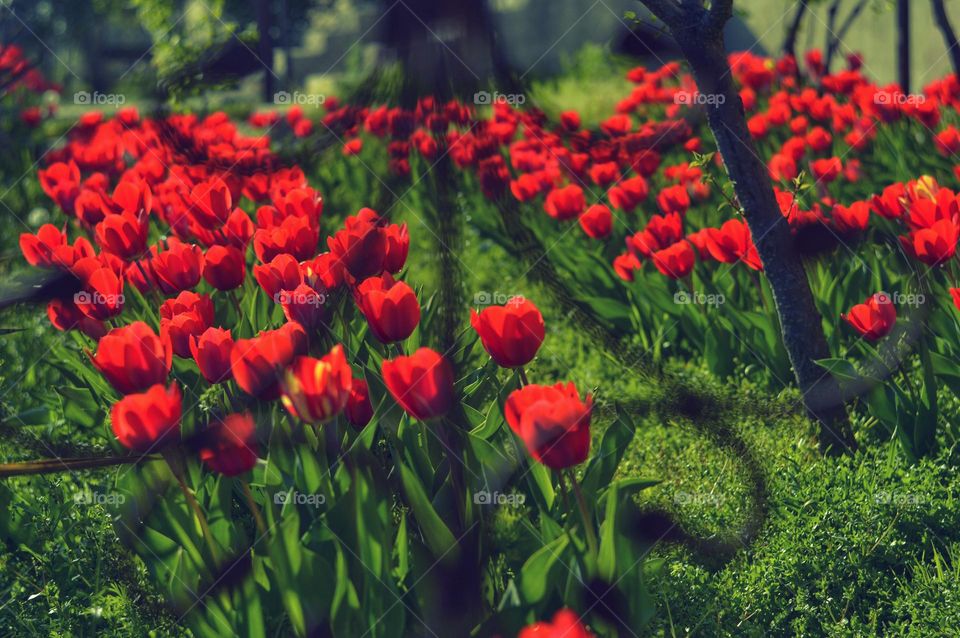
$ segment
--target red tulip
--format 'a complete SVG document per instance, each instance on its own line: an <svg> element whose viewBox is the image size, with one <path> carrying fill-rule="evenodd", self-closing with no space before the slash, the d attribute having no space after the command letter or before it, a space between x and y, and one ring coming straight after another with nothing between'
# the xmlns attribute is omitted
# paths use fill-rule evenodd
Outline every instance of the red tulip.
<svg viewBox="0 0 960 638"><path fill-rule="evenodd" d="M593 164L588 171L588 175L593 182L600 186L605 187L616 181L620 174L619 164L614 160L609 162L602 162Z"/></svg>
<svg viewBox="0 0 960 638"><path fill-rule="evenodd" d="M955 154L960 148L960 132L954 126L949 126L935 135L934 139L938 150L942 155L947 156Z"/></svg>
<svg viewBox="0 0 960 638"><path fill-rule="evenodd" d="M325 310L327 299L326 292L319 291L306 284L301 284L292 290L284 290L276 294L275 300L282 306L284 314L288 321L300 323L305 329L311 329L319 327L324 324Z"/></svg>
<svg viewBox="0 0 960 638"><path fill-rule="evenodd" d="M954 304L957 309L960 310L960 288L950 288L949 291Z"/></svg>
<svg viewBox="0 0 960 638"><path fill-rule="evenodd" d="M168 390L161 382L142 393L129 394L114 404L111 410L111 421L113 432L121 444L129 449L141 452L146 452L162 444L174 442L179 436L179 429L182 412L182 395L178 385L174 382Z"/></svg>
<svg viewBox="0 0 960 638"><path fill-rule="evenodd" d="M80 169L72 159L69 163L55 162L46 169L39 169L38 174L39 181L44 192L66 212L70 214L73 210L74 202L78 196L80 181Z"/></svg>
<svg viewBox="0 0 960 638"><path fill-rule="evenodd" d="M884 188L881 195L874 195L871 199L871 204L875 212L882 217L889 219L896 219L902 216L906 210L904 204L907 198L904 183L894 183Z"/></svg>
<svg viewBox="0 0 960 638"><path fill-rule="evenodd" d="M47 310L47 315L52 325L59 330L63 331L78 329L94 340L98 340L107 333L106 325L101 321L92 319L84 315L72 301L55 298L48 303Z"/></svg>
<svg viewBox="0 0 960 638"><path fill-rule="evenodd" d="M509 301L505 306L490 306L479 313L471 310L471 324L480 337L483 347L498 365L507 368L521 367L529 363L535 356L545 337L545 329L543 317L537 307L529 299L517 298Z"/></svg>
<svg viewBox="0 0 960 638"><path fill-rule="evenodd" d="M84 315L93 319L103 321L117 315L122 311L125 299L123 293L124 277L115 270L116 264L110 265L108 261L93 257L88 257L77 260L71 268L80 281L82 290L74 295L74 303Z"/></svg>
<svg viewBox="0 0 960 638"><path fill-rule="evenodd" d="M337 288L345 283L347 274L343 264L333 253L327 252L319 255L315 258L304 263L301 268L304 282L317 289L324 288L329 291Z"/></svg>
<svg viewBox="0 0 960 638"><path fill-rule="evenodd" d="M954 221L947 219L943 219L935 223L931 227L918 230L912 235L912 245L914 253L919 260L931 266L943 263L954 256L960 230Z"/></svg>
<svg viewBox="0 0 960 638"><path fill-rule="evenodd" d="M231 378L231 353L234 346L234 342L229 330L221 328L210 327L198 336L191 336L189 342L190 353L197 365L203 377L210 383L216 384L224 382Z"/></svg>
<svg viewBox="0 0 960 638"><path fill-rule="evenodd" d="M280 397L280 388L279 381L283 371L296 357L306 352L308 338L299 324L290 322L278 329L263 332L255 338L237 340L230 354L232 374L238 385L247 393L264 400L272 400Z"/></svg>
<svg viewBox="0 0 960 638"><path fill-rule="evenodd" d="M114 254L126 260L136 258L145 252L147 245L148 221L146 213L128 212L106 215L102 221L97 224L95 229L96 241L104 251Z"/></svg>
<svg viewBox="0 0 960 638"><path fill-rule="evenodd" d="M214 309L212 301L208 295L200 295L191 291L183 291L176 298L165 301L160 308L160 325L161 335L167 335L172 345L174 354L183 358L191 358L190 342L192 338L200 335L210 327L214 318Z"/></svg>
<svg viewBox="0 0 960 638"><path fill-rule="evenodd" d="M452 369L448 361L440 354L428 348L422 347L410 356L399 356L391 360L383 360L382 365L383 379L388 390L400 406L413 417L422 420L427 420L444 415L452 408L454 399L454 382Z"/></svg>
<svg viewBox="0 0 960 638"><path fill-rule="evenodd" d="M404 282L395 280L386 273L379 277L370 277L358 286L355 293L356 303L365 317L374 336L383 343L390 343L404 340L412 334L420 319L420 308L414 291Z"/></svg>
<svg viewBox="0 0 960 638"><path fill-rule="evenodd" d="M611 233L613 220L611 211L605 204L595 204L590 207L579 218L579 222L583 230L590 238L601 239L608 237Z"/></svg>
<svg viewBox="0 0 960 638"><path fill-rule="evenodd" d="M388 272L394 274L398 273L403 267L407 259L409 248L409 236L406 222L402 225L390 224L384 227L383 231L386 241L386 247L383 265L383 269Z"/></svg>
<svg viewBox="0 0 960 638"><path fill-rule="evenodd" d="M319 359L306 356L298 357L287 371L282 382L282 404L295 417L311 423L323 423L333 418L345 408L348 402L353 381L350 367L344 355L342 346L338 344L326 355Z"/></svg>
<svg viewBox="0 0 960 638"><path fill-rule="evenodd" d="M192 204L191 212L196 220L204 227L210 229L222 226L226 221L233 209L233 201L231 192L225 181L219 177L214 177L208 180L200 182L193 187L190 193L190 200Z"/></svg>
<svg viewBox="0 0 960 638"><path fill-rule="evenodd" d="M791 157L785 154L777 153L772 156L768 163L768 170L770 175L773 180L782 181L789 181L795 179L799 173L796 161Z"/></svg>
<svg viewBox="0 0 960 638"><path fill-rule="evenodd" d="M505 417L512 430L524 441L530 453L536 460L553 469L563 469L583 462L588 457L590 442L589 426L593 400L588 394L585 402L581 401L574 383L559 383L553 386L528 385L510 393L505 406Z"/></svg>
<svg viewBox="0 0 960 638"><path fill-rule="evenodd" d="M388 247L388 241L382 228L365 216L362 211L359 215L345 219L345 227L327 239L330 252L340 261L355 280L361 280L380 273L383 269Z"/></svg>
<svg viewBox="0 0 960 638"><path fill-rule="evenodd" d="M681 215L685 214L691 203L689 194L685 185L679 184L664 188L657 196L657 205L664 214L677 213Z"/></svg>
<svg viewBox="0 0 960 638"><path fill-rule="evenodd" d="M354 138L345 142L342 149L342 154L346 156L358 155L361 151L363 146L363 142L362 138Z"/></svg>
<svg viewBox="0 0 960 638"><path fill-rule="evenodd" d="M258 448L256 441L256 426L251 413L232 413L221 419L216 417L201 435L199 451L199 458L211 470L227 476L235 476L243 474L250 470L257 464Z"/></svg>
<svg viewBox="0 0 960 638"><path fill-rule="evenodd" d="M586 207L585 197L581 188L574 183L564 187L551 190L546 197L544 204L544 209L550 217L562 221L575 218L581 214Z"/></svg>
<svg viewBox="0 0 960 638"><path fill-rule="evenodd" d="M95 357L91 355L91 361L113 387L123 394L128 394L141 391L155 384L162 384L166 379L172 365L172 349L169 341L157 336L146 323L138 321L125 326L113 329L99 341Z"/></svg>
<svg viewBox="0 0 960 638"><path fill-rule="evenodd" d="M679 279L688 276L693 268L695 260L694 250L688 241L682 240L672 245L653 253L652 258L654 264L658 271L662 274L673 279Z"/></svg>
<svg viewBox="0 0 960 638"><path fill-rule="evenodd" d="M611 206L624 211L629 212L633 211L639 203L648 197L649 188L646 180L642 175L638 175L631 178L625 179L609 190L608 195Z"/></svg>
<svg viewBox="0 0 960 638"><path fill-rule="evenodd" d="M560 120L563 127L568 131L575 131L580 128L581 122L580 115L575 111L565 111L560 113Z"/></svg>
<svg viewBox="0 0 960 638"><path fill-rule="evenodd" d="M19 240L20 247L25 259L30 265L39 267L69 269L78 259L96 256L93 247L85 238L78 238L72 247L67 241L66 233L51 224L44 224L35 235L28 233L21 234Z"/></svg>
<svg viewBox="0 0 960 638"><path fill-rule="evenodd" d="M201 248L193 244L184 243L173 237L166 240L167 248L161 251L157 246L153 250L155 254L151 262L153 273L162 292L166 294L173 294L195 287L199 282L203 265L203 254Z"/></svg>
<svg viewBox="0 0 960 638"><path fill-rule="evenodd" d="M887 335L892 329L896 320L896 312L893 302L886 293L876 293L867 299L864 303L853 306L848 314L841 316L868 341L875 341Z"/></svg>
<svg viewBox="0 0 960 638"><path fill-rule="evenodd" d="M206 251L203 262L202 276L211 286L218 290L225 291L232 290L242 285L246 274L246 266L243 253L237 248L232 246L214 245Z"/></svg>
<svg viewBox="0 0 960 638"><path fill-rule="evenodd" d="M869 221L870 208L868 203L864 201L859 201L851 204L849 207L838 204L834 205L832 212L832 219L834 227L842 234L853 234L861 232L866 229Z"/></svg>
<svg viewBox="0 0 960 638"><path fill-rule="evenodd" d="M256 256L262 262L269 262L276 256L283 253L287 253L299 260L309 259L315 255L319 238L319 227L311 222L308 218L299 216L289 216L282 220L279 225L268 228L262 228L256 231L253 238Z"/></svg>
<svg viewBox="0 0 960 638"><path fill-rule="evenodd" d="M762 263L752 240L749 228L746 223L738 219L731 219L724 223L720 229L708 228L704 233L706 248L713 258L723 263L734 263L741 261L754 270L762 270Z"/></svg>
<svg viewBox="0 0 960 638"><path fill-rule="evenodd" d="M350 393L345 410L345 414L349 422L357 428L363 428L369 422L373 415L373 407L370 400L368 386L363 378L355 377L352 382Z"/></svg>
<svg viewBox="0 0 960 638"><path fill-rule="evenodd" d="M653 215L644 230L636 233L626 239L627 247L637 256L650 257L654 252L668 247L680 241L683 237L683 225L682 218L677 212L666 215Z"/></svg>
<svg viewBox="0 0 960 638"><path fill-rule="evenodd" d="M253 271L256 280L271 299L276 299L278 294L283 290L294 290L304 281L300 265L295 258L288 254L281 254L274 257L269 263L254 266Z"/></svg>
<svg viewBox="0 0 960 638"><path fill-rule="evenodd" d="M593 634L587 630L581 622L579 616L570 609L560 609L553 617L552 622L537 622L522 629L517 638L595 638Z"/></svg>
<svg viewBox="0 0 960 638"><path fill-rule="evenodd" d="M810 164L812 176L819 182L830 183L836 179L842 170L842 164L840 159L835 157L815 160Z"/></svg>
<svg viewBox="0 0 960 638"><path fill-rule="evenodd" d="M641 263L632 252L627 252L616 257L613 263L613 267L617 275L624 281L631 282L635 280L635 272L641 268Z"/></svg>
<svg viewBox="0 0 960 638"><path fill-rule="evenodd" d="M517 179L511 180L510 185L511 192L516 199L521 202L529 201L539 194L544 185L539 175L531 173L524 173L519 175Z"/></svg>

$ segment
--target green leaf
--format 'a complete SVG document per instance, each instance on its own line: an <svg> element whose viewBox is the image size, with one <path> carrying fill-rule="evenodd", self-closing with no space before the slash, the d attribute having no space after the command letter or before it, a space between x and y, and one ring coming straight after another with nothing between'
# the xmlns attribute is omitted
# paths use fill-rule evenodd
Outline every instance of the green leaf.
<svg viewBox="0 0 960 638"><path fill-rule="evenodd" d="M550 573L562 555L569 542L569 537L564 535L545 545L531 555L521 568L520 579L520 589L524 599L529 604L537 603L542 600L546 594L549 586L553 583L550 577Z"/></svg>
<svg viewBox="0 0 960 638"><path fill-rule="evenodd" d="M587 496L595 495L601 488L607 486L613 478L620 462L628 448L635 434L636 430L632 422L619 406L616 407L617 418L602 435L598 449L594 453L587 466L582 483L582 487Z"/></svg>
<svg viewBox="0 0 960 638"><path fill-rule="evenodd" d="M828 371L839 381L853 381L861 379L861 376L851 362L844 359L836 358L827 358L814 361L820 366Z"/></svg>
<svg viewBox="0 0 960 638"><path fill-rule="evenodd" d="M605 517L600 529L600 544L597 563L599 575L608 582L613 582L616 575L616 539L617 509L619 501L619 492L616 482L607 491Z"/></svg>
<svg viewBox="0 0 960 638"><path fill-rule="evenodd" d="M457 542L450 530L437 513L417 475L403 463L399 462L400 475L405 496L408 504L411 508L426 542L434 556L438 558L443 557L456 558L459 553Z"/></svg>

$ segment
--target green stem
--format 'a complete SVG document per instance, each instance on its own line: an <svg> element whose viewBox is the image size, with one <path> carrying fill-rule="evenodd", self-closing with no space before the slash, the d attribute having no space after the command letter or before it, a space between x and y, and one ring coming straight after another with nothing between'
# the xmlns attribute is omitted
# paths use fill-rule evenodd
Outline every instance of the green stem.
<svg viewBox="0 0 960 638"><path fill-rule="evenodd" d="M253 497L253 495L248 484L245 480L240 480L241 488L244 494L247 505L250 510L261 538L266 537L268 533L262 514Z"/></svg>
<svg viewBox="0 0 960 638"><path fill-rule="evenodd" d="M165 458L169 467L186 499L189 506L195 515L200 525L201 530L215 565L220 565L220 560L219 553L216 547L207 519L193 493L187 485L183 477L179 460L175 460L165 452Z"/></svg>
<svg viewBox="0 0 960 638"><path fill-rule="evenodd" d="M583 522L587 543L591 554L596 557L599 553L599 547L593 524L592 523L581 488L571 470L569 468L564 471L568 474L572 487Z"/></svg>

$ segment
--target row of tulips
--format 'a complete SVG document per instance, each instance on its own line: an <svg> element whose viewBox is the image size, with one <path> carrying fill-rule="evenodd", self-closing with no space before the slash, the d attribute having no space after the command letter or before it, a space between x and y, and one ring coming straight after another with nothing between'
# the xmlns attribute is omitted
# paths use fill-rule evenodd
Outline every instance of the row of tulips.
<svg viewBox="0 0 960 638"><path fill-rule="evenodd" d="M486 489L488 471L506 472L498 489L523 491L535 505L522 516L545 527L535 535L533 557L512 565L524 580L520 599L505 590L473 602L484 614L456 621L510 632L579 596L573 585L602 572L612 582L617 574L610 557L617 535L598 542L596 496L607 487L617 466L597 462L583 477L592 490L589 501L571 469L590 459L592 398L568 382L546 385L527 383L524 368L534 359L546 335L544 318L533 302L521 298L470 312L473 338L464 338L454 354L432 350L422 319L428 315L415 289L403 279L410 243L408 230L366 207L335 225L326 222L323 200L298 167L280 167L263 136L248 139L223 117L151 119L125 108L109 119L97 112L85 115L39 174L40 186L67 221L19 236L25 261L67 285L46 307L50 323L69 338L54 349L56 363L77 386L59 398L86 407L82 394L111 405L106 423L131 464L117 486L136 496L117 512L119 526L158 578L171 584L168 597L198 635L221 635L228 628L255 636L267 631L261 608L278 605L295 633L306 635L326 626L345 636L362 626L373 635L395 636L443 610L421 601L405 621L392 614L404 593L438 586L431 568L469 555L493 566L505 551L481 535L480 549L463 538L486 529L500 514L484 512L470 495ZM575 630L586 636L587 608L582 616L567 610L524 630L523 635L551 635ZM267 491L314 495L325 503L325 511L267 497ZM606 498L607 518L627 496L653 482L634 483ZM193 164L184 153L184 140L216 157ZM352 603L316 581L332 569L337 590L351 591ZM576 562L562 585L546 586L549 573ZM388 586L368 578L412 563ZM241 580L224 596L212 594L231 571ZM233 499L250 510L247 522L232 513ZM468 374L463 367L488 356L492 362ZM170 556L170 544L190 557L185 562ZM641 593L643 580L632 579L628 592ZM637 618L649 618L648 605L636 609ZM500 381L495 367L515 371ZM82 352L92 366L70 360ZM478 341L485 356L468 354ZM531 460L515 455L518 442ZM356 506L358 519L342 516Z"/></svg>
<svg viewBox="0 0 960 638"><path fill-rule="evenodd" d="M551 122L541 110L497 103L483 113L453 101L444 105L425 97L412 109L334 103L315 129L339 139L361 178L386 146L387 165L395 175L421 174L446 158L464 171L464 182L477 185L496 208L519 210L524 224L543 240L544 258L569 280L566 286L621 336L636 335L643 351L704 358L712 371L724 375L759 364L775 387L792 377L771 311L773 298L762 276L763 266L729 183L722 176L722 156L712 151L705 126L696 120L696 84L681 66L671 62L655 70L637 66L626 74L633 88L596 130L584 127L577 111L563 111ZM920 94L905 94L895 85L879 86L868 79L863 58L851 55L846 69L825 74L821 53L811 50L801 62L789 56L774 60L747 52L730 54L729 61L748 119L748 128L768 167L781 211L809 265L814 293L836 358L822 362L826 369L848 380L870 375L883 355L874 346L898 349L898 364L913 351L931 350L929 369L947 375L960 345L955 335L956 251L960 228L958 213L960 81L952 75L930 83ZM910 455L930 448L935 427L924 426L923 442L914 441L915 424L906 423L895 408L937 401L906 378L898 378L862 399L903 440ZM877 342L892 331L898 313L920 323L917 298L933 305L934 335L883 346ZM486 232L511 251L515 237L494 216L474 215ZM249 121L255 126L282 122L276 114L257 113ZM619 284L596 266L601 259L611 265ZM303 112L287 112L287 120L303 119ZM906 318L902 332L917 331ZM587 239L577 238L575 219ZM858 364L839 363L850 354Z"/></svg>

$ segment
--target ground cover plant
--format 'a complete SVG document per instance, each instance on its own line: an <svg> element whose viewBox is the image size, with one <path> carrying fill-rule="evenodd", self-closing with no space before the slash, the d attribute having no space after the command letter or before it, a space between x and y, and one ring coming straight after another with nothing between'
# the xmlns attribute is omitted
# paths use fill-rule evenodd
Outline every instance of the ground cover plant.
<svg viewBox="0 0 960 638"><path fill-rule="evenodd" d="M17 228L5 306L4 451L0 528L5 544L2 619L10 633L364 636L935 635L957 624L955 462L959 284L957 277L960 82L951 74L913 93L871 80L867 59L851 54L836 71L836 51L770 57L744 51L698 59L680 37L676 41L691 60L628 66L611 76L619 99L594 122L566 104L551 110L493 92L466 99L424 94L390 103L349 89L321 109L257 107L240 114L123 108L86 110L64 129L36 93L53 88L10 46L0 59L15 77L3 99L26 154L9 157L14 181L2 198ZM732 3L648 3L672 31L700 15L703 38L718 37Z"/></svg>

